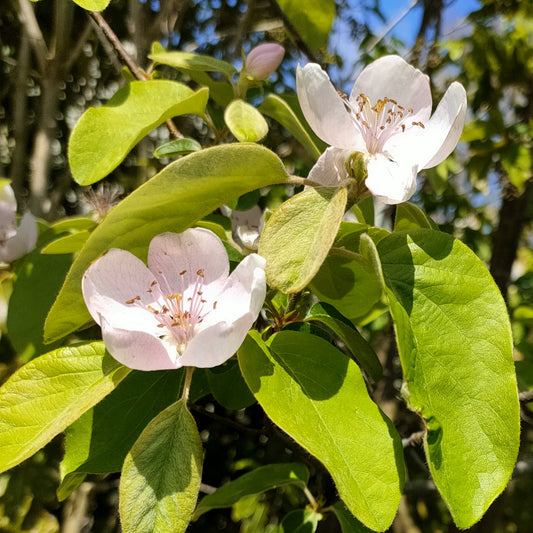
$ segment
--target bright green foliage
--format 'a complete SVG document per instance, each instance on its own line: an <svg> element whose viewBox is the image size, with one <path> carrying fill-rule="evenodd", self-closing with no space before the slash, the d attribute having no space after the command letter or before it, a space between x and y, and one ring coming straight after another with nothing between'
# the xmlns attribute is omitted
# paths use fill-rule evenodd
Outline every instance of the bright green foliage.
<svg viewBox="0 0 533 533"><path fill-rule="evenodd" d="M248 385L270 418L300 444L321 461L332 475L340 495L348 507L363 523L378 531L384 531L392 522L400 499L404 473L401 442L392 424L369 397L366 386L358 366L324 339L294 331L283 331L270 338L267 346L256 332L250 332L238 352L239 363Z"/></svg>
<svg viewBox="0 0 533 533"><path fill-rule="evenodd" d="M189 138L183 138L179 139L175 139L157 148L154 152L154 156L158 158L165 157L173 157L185 155L197 151L201 150L201 145L196 140Z"/></svg>
<svg viewBox="0 0 533 533"><path fill-rule="evenodd" d="M72 0L81 7L87 10L96 11L103 11L107 7L111 0ZM37 1L33 0L31 1Z"/></svg>
<svg viewBox="0 0 533 533"><path fill-rule="evenodd" d="M335 4L334 0L309 0L305 2L298 0L278 0L279 5L298 32L301 37L311 50L315 51L326 46L335 14Z"/></svg>
<svg viewBox="0 0 533 533"><path fill-rule="evenodd" d="M205 72L219 72L231 80L233 76L237 71L230 63L207 56L177 51L166 52L155 47L152 54L147 57L157 64L165 64L180 70L187 70Z"/></svg>
<svg viewBox="0 0 533 533"><path fill-rule="evenodd" d="M404 396L410 407L424 417L428 431L425 441L425 450L432 475L458 526L466 529L480 519L490 504L504 488L513 470L519 443L519 409L512 353L511 333L504 303L494 282L482 263L465 245L446 234L430 230L415 230L386 237L378 245L392 316L395 321L399 352L404 373Z"/></svg>
<svg viewBox="0 0 533 533"><path fill-rule="evenodd" d="M269 150L257 145L223 145L192 154L171 164L112 209L101 224L97 227L75 260L58 297L47 318L45 326L45 339L50 342L62 337L80 327L90 319L81 294L81 277L93 260L112 247L125 249L145 259L150 240L155 236L166 231L180 232L231 199L257 188L286 181L288 176L279 158Z"/></svg>
<svg viewBox="0 0 533 533"><path fill-rule="evenodd" d="M195 507L201 479L203 452L199 434L194 420L183 401L178 401L167 408L150 422L132 448L125 460L120 483L120 513L122 526L124 533L165 533L169 532L182 533L186 530Z"/></svg>
<svg viewBox="0 0 533 533"><path fill-rule="evenodd" d="M266 272L268 285L287 293L294 293L303 289L314 277L328 253L334 240L345 210L347 198L346 189L340 188L308 189L292 197L279 207L269 219L262 234L259 246L259 252L267 261Z"/></svg>
<svg viewBox="0 0 533 533"><path fill-rule="evenodd" d="M310 155L316 159L320 158L321 152L317 147L313 139L289 104L282 98L274 94L268 94L265 98L258 109L264 114L272 118L278 122L290 132L304 147L308 151Z"/></svg>
<svg viewBox="0 0 533 533"><path fill-rule="evenodd" d="M42 249L41 253L47 255L69 254L74 253L80 250L90 236L90 232L86 230L83 230L72 234L61 237L53 241Z"/></svg>
<svg viewBox="0 0 533 533"><path fill-rule="evenodd" d="M105 177L120 164L137 142L153 129L172 117L188 113L203 115L207 101L208 91L204 89L195 92L183 84L164 80L135 81L121 89L102 107L88 109L76 124L69 141L69 162L73 177L80 185L89 185Z"/></svg>
<svg viewBox="0 0 533 533"><path fill-rule="evenodd" d="M264 138L268 132L268 124L264 118L258 110L243 100L237 99L232 102L226 109L224 115L225 122L231 132L238 141L245 142L257 142Z"/></svg>
<svg viewBox="0 0 533 533"><path fill-rule="evenodd" d="M317 530L318 524L321 518L321 515L310 509L301 509L290 512L283 520L280 527L280 533L313 533Z"/></svg>
<svg viewBox="0 0 533 533"><path fill-rule="evenodd" d="M342 533L371 533L372 530L369 529L356 519L348 510L342 501L338 501L332 507L332 508L340 524Z"/></svg>
<svg viewBox="0 0 533 533"><path fill-rule="evenodd" d="M0 472L9 469L32 455L115 388L120 381L130 371L118 363L108 355L102 342L94 342L66 347L48 353L31 361L15 373L0 389Z"/></svg>
<svg viewBox="0 0 533 533"><path fill-rule="evenodd" d="M413 229L425 228L430 229L437 229L436 225L427 214L422 211L418 206L409 202L405 202L400 204L396 207L396 211L394 223L394 232L407 231Z"/></svg>
<svg viewBox="0 0 533 533"><path fill-rule="evenodd" d="M120 471L125 457L147 424L160 412L174 402L181 391L183 372L179 371L162 371L148 372L132 371L111 394L67 428L65 432L65 454L61 467L62 478L75 473L103 473Z"/></svg>
<svg viewBox="0 0 533 533"><path fill-rule="evenodd" d="M369 375L375 381L379 381L382 375L382 368L378 358L371 346L367 342L349 320L344 317L333 308L327 304L316 303L310 310L306 320L311 321L315 321L323 324L335 334L343 343L359 364Z"/></svg>
<svg viewBox="0 0 533 533"><path fill-rule="evenodd" d="M309 473L307 469L303 464L297 463L281 463L279 464L271 464L260 467L248 473L244 474L235 480L227 483L220 487L213 493L205 496L199 503L194 515L195 520L199 518L204 513L212 509L230 507L243 498L247 496L258 494L275 488L294 484L303 489L307 485L309 478Z"/></svg>
<svg viewBox="0 0 533 533"><path fill-rule="evenodd" d="M10 341L22 360L26 361L50 349L45 349L43 345L43 329L45 320L49 310L64 280L66 274L72 262L72 255L42 255L38 248L26 257L17 273L17 276L13 284L13 291L8 308L7 325Z"/></svg>
<svg viewBox="0 0 533 533"><path fill-rule="evenodd" d="M241 374L239 366L235 359L230 359L226 364L206 370L209 386L215 400L227 409L235 410L242 409L255 403L255 399L245 382Z"/></svg>

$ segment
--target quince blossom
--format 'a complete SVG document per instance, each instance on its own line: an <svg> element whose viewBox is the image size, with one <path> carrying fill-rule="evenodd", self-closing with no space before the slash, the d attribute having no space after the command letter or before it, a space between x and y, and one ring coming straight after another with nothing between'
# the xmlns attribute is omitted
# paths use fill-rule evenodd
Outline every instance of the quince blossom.
<svg viewBox="0 0 533 533"><path fill-rule="evenodd" d="M36 221L29 211L23 215L20 225L17 228L16 221L16 212L17 206L15 196L12 188L9 183L5 183L0 189L0 262L9 263L30 252L35 247L38 233Z"/></svg>
<svg viewBox="0 0 533 533"><path fill-rule="evenodd" d="M407 201L416 191L416 176L419 171L439 164L454 150L462 131L466 114L466 92L458 81L451 84L433 114L429 77L407 63L401 57L390 55L376 60L361 72L348 98L336 91L327 74L319 65L311 63L297 70L297 93L302 110L311 127L319 137L330 145L310 172L309 179L327 186L335 186L349 178L359 178L351 167L354 152L360 152L366 165L365 185L372 194L391 205Z"/></svg>
<svg viewBox="0 0 533 533"><path fill-rule="evenodd" d="M265 260L257 254L248 255L229 276L229 259L222 242L212 231L194 227L179 234L167 232L154 237L149 245L148 266L127 250L112 249L92 264L85 273L82 282L83 295L89 311L96 322L101 326L104 343L113 357L128 367L141 370L173 369L184 366L211 367L222 364L236 352L260 312L266 293Z"/></svg>
<svg viewBox="0 0 533 533"><path fill-rule="evenodd" d="M271 74L275 72L281 63L285 52L284 48L280 45L275 43L265 43L255 47L250 51L245 60L244 68L245 74L255 80L266 80Z"/></svg>

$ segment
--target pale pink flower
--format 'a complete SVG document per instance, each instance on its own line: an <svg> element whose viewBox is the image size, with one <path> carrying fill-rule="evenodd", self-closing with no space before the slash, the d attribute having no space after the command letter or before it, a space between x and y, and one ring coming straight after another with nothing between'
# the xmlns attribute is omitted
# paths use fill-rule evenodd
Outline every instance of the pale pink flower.
<svg viewBox="0 0 533 533"><path fill-rule="evenodd" d="M466 92L458 81L451 84L433 114L429 77L407 63L398 56L385 56L368 65L358 77L349 98L338 93L324 70L318 64L309 64L297 70L297 92L301 108L311 127L319 137L330 145L309 174L309 179L328 186L337 185L350 176L346 165L352 153L359 152L363 154L368 174L365 184L372 194L391 205L407 201L416 191L416 176L419 171L439 164L454 150L462 131L466 114Z"/></svg>
<svg viewBox="0 0 533 533"><path fill-rule="evenodd" d="M248 255L229 276L229 259L222 241L211 231L195 227L180 234L164 233L153 238L148 250L148 266L128 251L113 248L92 264L85 273L82 282L83 295L89 311L96 322L101 326L104 343L113 357L128 367L141 370L173 369L183 366L210 367L220 365L236 352L260 312L266 294L265 260L257 254Z"/></svg>
<svg viewBox="0 0 533 533"><path fill-rule="evenodd" d="M271 74L275 72L281 63L285 52L284 48L280 45L275 43L266 43L257 46L250 51L245 60L244 69L247 75L256 80L266 80Z"/></svg>
<svg viewBox="0 0 533 533"><path fill-rule="evenodd" d="M18 227L16 223L16 212L17 206L15 196L12 188L9 183L4 183L0 188L0 262L9 263L33 250L36 244L38 233L36 221L32 215L28 212L24 214Z"/></svg>

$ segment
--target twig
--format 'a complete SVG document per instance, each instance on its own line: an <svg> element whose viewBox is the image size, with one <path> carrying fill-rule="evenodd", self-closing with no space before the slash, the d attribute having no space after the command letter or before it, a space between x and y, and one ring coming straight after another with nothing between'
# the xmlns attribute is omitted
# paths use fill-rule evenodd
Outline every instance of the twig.
<svg viewBox="0 0 533 533"><path fill-rule="evenodd" d="M93 11L88 11L89 16L94 20L97 25L102 31L106 37L113 46L121 60L138 80L143 81L150 79L150 76L142 71L124 48L120 40L113 31L101 14L101 13ZM171 135L175 138L179 138L183 137L174 123L170 118L165 123Z"/></svg>
<svg viewBox="0 0 533 533"><path fill-rule="evenodd" d="M533 390L529 390L531 391L527 391L519 392L519 401L522 403L528 403L532 401L533 401Z"/></svg>

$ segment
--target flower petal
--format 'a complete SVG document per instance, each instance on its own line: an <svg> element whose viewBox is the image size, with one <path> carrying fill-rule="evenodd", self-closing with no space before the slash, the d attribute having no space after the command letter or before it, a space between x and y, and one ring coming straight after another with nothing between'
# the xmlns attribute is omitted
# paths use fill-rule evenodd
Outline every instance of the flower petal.
<svg viewBox="0 0 533 533"><path fill-rule="evenodd" d="M453 151L457 144L461 135L464 125L467 107L467 101L465 89L459 82L453 82L448 89L443 97L425 129L423 152L424 158L419 161L419 169L434 167L444 160Z"/></svg>
<svg viewBox="0 0 533 533"><path fill-rule="evenodd" d="M312 129L322 140L335 147L363 151L365 150L365 143L359 132L352 121L351 116L341 98L333 86L326 72L317 64L311 63L302 68L298 65L296 77L297 94L302 111Z"/></svg>
<svg viewBox="0 0 533 533"><path fill-rule="evenodd" d="M153 334L157 332L157 321L149 310L127 302L139 295L142 305L149 305L154 300L147 291L154 279L153 275L143 262L128 251L117 249L111 249L88 268L82 279L82 291L88 310L95 321L102 326L104 320L112 328L119 328L130 331L139 331Z"/></svg>
<svg viewBox="0 0 533 533"><path fill-rule="evenodd" d="M407 109L413 109L412 120L425 122L431 114L432 102L429 77L409 64L399 56L389 55L376 60L367 66L361 73L357 79L350 96L352 104L360 93L368 97L374 106L378 100L388 97Z"/></svg>
<svg viewBox="0 0 533 533"><path fill-rule="evenodd" d="M198 279L198 270L203 270L204 276L203 280L205 287L209 291L209 285L217 282L222 283L227 277L229 273L229 262L227 253L221 240L211 231L203 228L191 228L181 233L163 233L153 238L149 246L148 259L148 267L159 282L163 292L168 291L169 295L175 292L182 293L185 298L189 292L183 289L192 288ZM179 276L184 270L184 274Z"/></svg>
<svg viewBox="0 0 533 533"><path fill-rule="evenodd" d="M262 257L256 254L251 254L240 263L228 279L219 297L216 308L207 315L198 332L189 343L180 360L180 364L185 366L212 367L221 364L228 359L237 351L260 312L266 294L265 261Z"/></svg>
<svg viewBox="0 0 533 533"><path fill-rule="evenodd" d="M372 194L388 204L397 204L406 201L413 195L416 190L416 178L417 168L408 163L389 160L385 155L378 154L377 156L370 158L367 163L368 176L364 183Z"/></svg>
<svg viewBox="0 0 533 533"><path fill-rule="evenodd" d="M0 247L0 261L6 262L10 262L32 251L36 244L38 231L35 219L32 214L28 212L23 215L20 225L17 229L15 235L6 241L4 245Z"/></svg>
<svg viewBox="0 0 533 533"><path fill-rule="evenodd" d="M167 346L158 338L148 333L140 331L133 331L111 326L103 317L101 322L102 332L102 336L107 350L115 359L129 368L146 371L156 370L173 369L182 366L178 361L179 355L177 351L171 346Z"/></svg>
<svg viewBox="0 0 533 533"><path fill-rule="evenodd" d="M333 147L328 147L320 157L309 173L308 179L325 186L337 186L345 179L349 177L345 166L346 161L352 152L351 150L343 150Z"/></svg>

